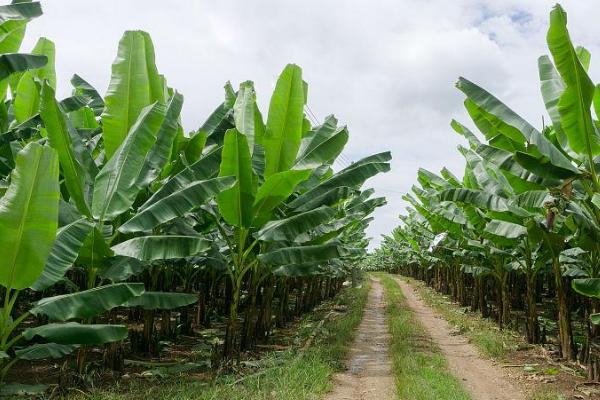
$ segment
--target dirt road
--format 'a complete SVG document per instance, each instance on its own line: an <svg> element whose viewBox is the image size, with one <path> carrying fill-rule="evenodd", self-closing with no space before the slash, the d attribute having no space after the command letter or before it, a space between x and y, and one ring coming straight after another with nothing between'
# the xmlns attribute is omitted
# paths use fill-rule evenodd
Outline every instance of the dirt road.
<svg viewBox="0 0 600 400"><path fill-rule="evenodd" d="M468 343L465 337L453 334L453 330L446 320L442 319L433 309L425 304L410 285L400 278L393 277L401 288L409 306L413 311L418 320L428 332L432 339L440 348L448 363L449 369L453 374L461 380L471 395L473 400L521 400L525 398L522 391L505 377L503 370L488 360L481 357L474 346Z"/></svg>
<svg viewBox="0 0 600 400"><path fill-rule="evenodd" d="M395 399L395 384L391 369L391 361L389 355L389 342L390 338L385 315L385 305L382 286L379 280L372 279L370 290L362 321L358 329L356 338L352 347L347 364L347 371L334 375L334 390L327 395L326 400L380 400Z"/></svg>

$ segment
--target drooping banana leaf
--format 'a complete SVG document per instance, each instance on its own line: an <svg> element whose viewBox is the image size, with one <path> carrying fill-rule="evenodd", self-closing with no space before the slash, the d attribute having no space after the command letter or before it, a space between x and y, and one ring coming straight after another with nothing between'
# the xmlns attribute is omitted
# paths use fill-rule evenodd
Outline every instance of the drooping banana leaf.
<svg viewBox="0 0 600 400"><path fill-rule="evenodd" d="M517 224L504 221L494 220L490 220L486 226L485 231L493 235L501 237L508 239L516 239L527 235L527 230L524 226Z"/></svg>
<svg viewBox="0 0 600 400"><path fill-rule="evenodd" d="M337 203L349 197L353 191L353 189L344 185L339 187L333 188L311 199L305 198L306 202L302 203L298 202L293 202L294 206L293 208L291 204L287 205L291 207L298 212L305 212L323 205L332 206Z"/></svg>
<svg viewBox="0 0 600 400"><path fill-rule="evenodd" d="M549 163L562 169L571 171L574 174L578 174L578 170L574 167L568 158L559 150L541 133L495 97L488 92L464 78L460 78L457 83L457 87L468 96L471 101L481 108L518 132L523 135L527 142L535 146L535 150L547 158Z"/></svg>
<svg viewBox="0 0 600 400"><path fill-rule="evenodd" d="M22 334L26 340L31 340L36 337L40 337L55 343L67 345L77 344L82 345L99 345L126 339L128 332L127 327L122 325L83 324L72 322L66 323L53 323L27 329Z"/></svg>
<svg viewBox="0 0 600 400"><path fill-rule="evenodd" d="M344 186L351 187L360 187L366 180L380 172L386 172L390 170L389 162L391 159L391 154L388 152L383 152L360 160L335 174L331 177L320 184L304 193L287 205L293 208L297 208L301 206L305 203L323 195L333 189Z"/></svg>
<svg viewBox="0 0 600 400"><path fill-rule="evenodd" d="M43 271L37 280L32 284L30 288L37 291L45 290L59 281L63 278L68 269L70 269L77 258L80 250L85 240L92 230L93 224L85 219L79 219L59 229L51 249Z"/></svg>
<svg viewBox="0 0 600 400"><path fill-rule="evenodd" d="M118 244L111 248L118 255L132 257L142 261L150 261L190 257L205 252L210 249L210 241L200 237L194 236L161 235L155 236L146 236L134 238Z"/></svg>
<svg viewBox="0 0 600 400"><path fill-rule="evenodd" d="M104 260L105 267L100 270L98 274L101 278L110 280L113 282L121 282L127 280L129 277L140 274L145 270L151 266L151 264L140 261L134 258L121 256L116 256Z"/></svg>
<svg viewBox="0 0 600 400"><path fill-rule="evenodd" d="M67 345L55 343L38 343L15 351L16 358L23 360L57 359L64 357L79 348L79 345Z"/></svg>
<svg viewBox="0 0 600 400"><path fill-rule="evenodd" d="M292 241L298 236L316 227L325 223L335 215L335 210L326 206L322 206L313 210L298 214L285 219L271 221L264 225L262 229L256 233L256 238L265 241Z"/></svg>
<svg viewBox="0 0 600 400"><path fill-rule="evenodd" d="M291 195L298 184L306 179L310 176L311 170L290 170L279 172L269 176L257 191L252 210L254 216L253 225L259 227L269 220L273 209L279 205Z"/></svg>
<svg viewBox="0 0 600 400"><path fill-rule="evenodd" d="M574 279L572 282L572 288L578 293L584 296L593 298L600 299L600 278L586 278L584 279Z"/></svg>
<svg viewBox="0 0 600 400"><path fill-rule="evenodd" d="M517 162L521 166L539 177L554 181L567 179L575 177L581 174L579 171L575 173L572 169L558 166L554 164L546 157L535 157L528 153L518 151L514 154L514 158Z"/></svg>
<svg viewBox="0 0 600 400"><path fill-rule="evenodd" d="M439 197L441 201L448 201L459 202L473 205L480 208L490 210L503 212L509 210L506 199L489 193L478 190L459 188L452 188L440 192Z"/></svg>
<svg viewBox="0 0 600 400"><path fill-rule="evenodd" d="M337 128L337 120L332 116L328 116L322 125L309 132L302 140L298 156L294 164L294 169L302 169L315 168L325 164L331 163L342 151L348 140L349 135L347 127Z"/></svg>
<svg viewBox="0 0 600 400"><path fill-rule="evenodd" d="M79 292L44 298L36 303L30 310L30 313L37 315L45 315L52 321L64 321L72 319L88 319L110 310L123 304L133 298L142 295L145 289L143 283L119 283L115 284L102 286Z"/></svg>
<svg viewBox="0 0 600 400"><path fill-rule="evenodd" d="M198 297L196 294L186 293L164 292L146 292L138 297L131 299L124 306L131 307L140 307L146 310L170 310L186 306L194 303L198 301Z"/></svg>
<svg viewBox="0 0 600 400"><path fill-rule="evenodd" d="M148 231L159 225L181 216L199 207L212 198L231 187L235 182L234 177L221 177L203 181L198 181L191 184L152 204L135 215L125 223L119 227L119 231L125 233L143 231Z"/></svg>
<svg viewBox="0 0 600 400"><path fill-rule="evenodd" d="M71 84L73 85L75 94L83 96L88 99L87 104L93 111L96 116L99 116L102 112L105 106L104 101L95 88L77 74L74 74L71 80Z"/></svg>
<svg viewBox="0 0 600 400"><path fill-rule="evenodd" d="M48 63L47 57L42 55L22 54L13 53L15 54L4 54L0 55L0 81L10 76L11 74L43 67Z"/></svg>
<svg viewBox="0 0 600 400"><path fill-rule="evenodd" d="M222 148L218 147L208 152L196 162L182 170L163 184L140 208L142 210L158 201L183 188L195 181L201 181L213 178L218 175L221 161L221 152Z"/></svg>
<svg viewBox="0 0 600 400"><path fill-rule="evenodd" d="M14 2L14 0L12 4L4 5L0 6L0 24L3 24L8 21L16 21L29 20L38 17L42 15L42 11L41 7L40 2Z"/></svg>
<svg viewBox="0 0 600 400"><path fill-rule="evenodd" d="M345 248L336 243L319 245L286 247L274 250L260 255L259 259L263 264L274 266L298 264L306 264L326 262L330 260L346 257L355 254L354 250Z"/></svg>

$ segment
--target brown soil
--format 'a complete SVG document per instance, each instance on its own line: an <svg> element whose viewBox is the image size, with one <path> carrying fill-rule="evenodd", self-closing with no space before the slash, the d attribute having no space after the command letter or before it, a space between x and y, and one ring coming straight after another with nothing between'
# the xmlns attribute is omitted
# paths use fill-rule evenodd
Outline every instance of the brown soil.
<svg viewBox="0 0 600 400"><path fill-rule="evenodd" d="M346 363L347 370L334 376L334 389L325 399L330 400L362 400L373 399L382 400L395 398L395 384L391 369L391 361L389 355L389 344L390 338L385 316L385 305L382 286L378 279L372 279L370 290L362 321L360 325L348 359Z"/></svg>
<svg viewBox="0 0 600 400"><path fill-rule="evenodd" d="M468 343L467 339L455 333L446 320L442 319L436 312L421 300L410 285L399 278L394 278L401 288L409 306L413 311L418 320L428 332L434 342L438 345L447 361L449 369L455 376L461 380L471 396L473 400L521 400L525 398L522 389L505 375L505 370L496 365L492 361L481 358L474 346Z"/></svg>

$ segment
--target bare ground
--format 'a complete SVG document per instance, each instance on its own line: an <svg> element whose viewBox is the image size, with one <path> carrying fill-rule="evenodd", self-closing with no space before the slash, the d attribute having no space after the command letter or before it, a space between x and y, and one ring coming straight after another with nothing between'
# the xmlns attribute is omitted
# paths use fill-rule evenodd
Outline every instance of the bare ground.
<svg viewBox="0 0 600 400"><path fill-rule="evenodd" d="M473 400L524 400L525 396L521 388L509 380L502 368L492 362L481 357L474 346L468 343L467 339L460 335L456 335L446 320L441 317L421 300L410 285L399 278L394 277L404 293L407 303L414 313L417 319L428 332L434 342L438 345L447 361L450 371L461 380L471 396Z"/></svg>
<svg viewBox="0 0 600 400"><path fill-rule="evenodd" d="M395 384L391 369L391 360L389 356L389 345L390 339L385 314L385 305L382 286L378 279L372 278L371 287L365 308L362 321L360 325L348 359L346 363L347 371L334 375L334 390L327 395L326 400L363 400L372 399L383 400L395 398Z"/></svg>

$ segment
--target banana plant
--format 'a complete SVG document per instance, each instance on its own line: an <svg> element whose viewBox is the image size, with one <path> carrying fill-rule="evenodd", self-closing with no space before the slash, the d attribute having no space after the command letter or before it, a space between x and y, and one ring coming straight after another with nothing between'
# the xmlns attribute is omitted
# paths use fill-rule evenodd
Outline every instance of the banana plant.
<svg viewBox="0 0 600 400"><path fill-rule="evenodd" d="M231 359L239 352L238 310L242 284L246 276L251 276L250 291L251 302L255 300L257 288L272 272L273 267L296 264L313 264L343 257L351 251L336 241L296 243L288 239L294 233L303 234L331 218L336 211L328 207L339 202L350 194L350 189L359 187L364 181L378 172L389 170L389 153L362 160L344 170L330 176L327 172L334 159L340 154L347 139L347 129L338 129L334 117L328 118L324 124L311 129L304 116L304 106L306 102L306 85L302 79L302 69L290 63L281 74L272 95L266 125L256 104L256 96L251 82L243 82L232 103L233 126L224 133L220 170L220 176L236 176L235 186L217 195L218 212L213 215L222 239L227 244L228 274L233 296L230 306L224 350L226 358ZM256 318L250 313L247 320Z"/></svg>

